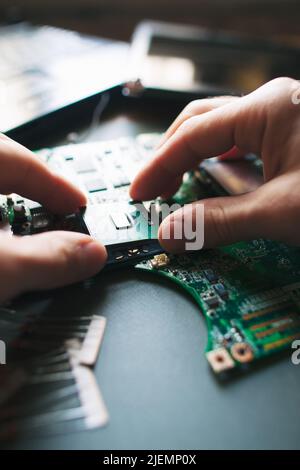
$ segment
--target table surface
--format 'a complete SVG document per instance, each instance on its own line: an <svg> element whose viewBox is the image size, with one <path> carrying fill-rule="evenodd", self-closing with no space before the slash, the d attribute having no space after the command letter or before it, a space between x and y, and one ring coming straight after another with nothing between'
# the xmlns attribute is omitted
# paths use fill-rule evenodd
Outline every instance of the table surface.
<svg viewBox="0 0 300 470"><path fill-rule="evenodd" d="M299 400L300 372L291 362L289 356L277 359L252 371L225 383L219 382L211 372L204 355L207 335L205 322L198 307L189 296L170 282L147 273L128 269L118 272L111 272L98 278L92 301L94 310L107 318L107 327L99 357L94 370L110 415L110 421L106 428L45 438L18 440L11 448L58 449L253 449L299 448L300 412ZM144 123L137 115L115 115L89 135L89 140L105 139L152 130L162 130L166 123L150 117Z"/></svg>

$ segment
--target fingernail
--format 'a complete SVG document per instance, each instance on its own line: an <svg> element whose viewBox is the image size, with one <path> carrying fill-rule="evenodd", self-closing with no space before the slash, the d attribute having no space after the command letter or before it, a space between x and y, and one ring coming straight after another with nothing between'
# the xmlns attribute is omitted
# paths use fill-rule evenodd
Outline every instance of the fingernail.
<svg viewBox="0 0 300 470"><path fill-rule="evenodd" d="M237 158L239 151L239 149L235 146L228 151L222 154L218 157L221 160L232 159Z"/></svg>

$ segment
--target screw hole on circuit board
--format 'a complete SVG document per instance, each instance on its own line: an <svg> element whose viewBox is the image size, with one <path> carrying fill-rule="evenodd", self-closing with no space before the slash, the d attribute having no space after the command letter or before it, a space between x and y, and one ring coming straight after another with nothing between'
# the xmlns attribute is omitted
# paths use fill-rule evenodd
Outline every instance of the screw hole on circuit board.
<svg viewBox="0 0 300 470"><path fill-rule="evenodd" d="M210 318L216 318L216 312L214 310L210 310L207 312L207 316Z"/></svg>
<svg viewBox="0 0 300 470"><path fill-rule="evenodd" d="M243 355L246 353L246 349L244 347L240 347L238 351L238 354Z"/></svg>
<svg viewBox="0 0 300 470"><path fill-rule="evenodd" d="M207 359L214 372L219 374L233 368L234 366L234 362L229 353L226 349L221 347L221 348L216 349L208 352L206 354Z"/></svg>
<svg viewBox="0 0 300 470"><path fill-rule="evenodd" d="M253 351L251 347L248 343L242 342L244 343L238 343L234 344L231 348L231 354L234 359L239 362L244 363L250 362L253 360L254 356Z"/></svg>
<svg viewBox="0 0 300 470"><path fill-rule="evenodd" d="M219 355L216 355L215 358L216 361L220 363L224 361L224 360L223 356Z"/></svg>

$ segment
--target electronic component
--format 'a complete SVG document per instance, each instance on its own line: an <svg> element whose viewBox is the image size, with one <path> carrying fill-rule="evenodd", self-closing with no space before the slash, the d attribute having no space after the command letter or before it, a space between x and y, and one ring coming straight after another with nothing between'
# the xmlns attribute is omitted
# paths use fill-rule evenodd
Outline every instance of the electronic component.
<svg viewBox="0 0 300 470"><path fill-rule="evenodd" d="M90 366L94 366L97 359L104 334L106 323L106 318L101 316L94 315L91 319L88 329L81 344L76 338L67 341L65 344L68 351L75 360L82 365Z"/></svg>
<svg viewBox="0 0 300 470"><path fill-rule="evenodd" d="M87 190L89 193L93 193L107 189L105 182L102 179L99 178L95 179L89 180L85 182L85 186Z"/></svg>
<svg viewBox="0 0 300 470"><path fill-rule="evenodd" d="M252 349L250 345L246 343L235 343L231 348L231 354L233 358L237 361L241 363L245 363L250 362L253 360L254 356Z"/></svg>
<svg viewBox="0 0 300 470"><path fill-rule="evenodd" d="M74 167L75 171L79 174L90 173L96 172L97 171L95 166L91 160L87 156L85 157L81 156L83 157L78 157L74 162ZM67 160L70 161L70 160L71 159Z"/></svg>
<svg viewBox="0 0 300 470"><path fill-rule="evenodd" d="M204 272L204 274L208 280L208 281L212 282L216 282L218 278L215 272L211 269L205 269Z"/></svg>
<svg viewBox="0 0 300 470"><path fill-rule="evenodd" d="M117 230L126 229L132 226L132 224L129 219L127 214L120 212L118 213L111 213L110 216Z"/></svg>
<svg viewBox="0 0 300 470"><path fill-rule="evenodd" d="M66 371L62 372L50 373L45 370L39 371L40 366L37 365L27 372L26 380L22 384L18 393L0 408L0 440L6 440L11 439L23 433L27 435L46 435L58 431L70 432L76 430L92 429L106 425L108 421L108 414L100 391L93 373L89 368L75 364L66 356L58 364L66 367ZM50 391L45 392L45 383L51 384ZM12 369L10 378L14 373ZM41 358L40 364L44 363ZM30 402L28 396L32 397Z"/></svg>
<svg viewBox="0 0 300 470"><path fill-rule="evenodd" d="M228 296L228 291L225 286L221 283L216 283L218 284L214 284L214 286L213 286L216 292L222 299L226 299Z"/></svg>
<svg viewBox="0 0 300 470"><path fill-rule="evenodd" d="M182 286L196 301L207 319L208 335L206 357L214 372L218 374L234 369L243 368L259 360L288 348L294 339L300 339L300 249L267 240L263 241L264 249L257 257L257 247L263 244L254 240L212 250L205 250L183 255L168 255L169 262L158 270L151 260L146 260L136 265L136 269L145 270L164 276ZM280 270L277 266L277 260L283 253L289 263Z"/></svg>
<svg viewBox="0 0 300 470"><path fill-rule="evenodd" d="M300 250L296 247L290 247L266 240L254 240L216 249L174 256L163 253L157 239L158 223L163 212L160 199L141 203L129 200L128 185L122 186L122 182L129 183L138 171L152 155L153 150L159 140L160 135L144 136L135 139L127 138L116 141L67 146L43 151L39 154L53 169L68 177L84 191L88 198L88 205L77 214L59 216L52 214L32 201L24 200L15 195L1 198L0 203L2 220L11 227L14 233L20 235L32 234L47 230L71 230L87 233L106 244L108 254L107 267L134 265L139 269L149 270L175 281L193 295L207 319L209 341L206 353L223 350L224 364L215 366L218 356L210 355L210 362L216 372L240 367L246 363L251 363L288 347L294 339L300 337ZM208 172L209 162L195 172L185 173L181 187L169 202L181 205L206 197L213 197L219 194L243 192L247 190L235 182L231 187L225 185L219 173ZM45 343L55 345L60 338L82 342L87 331L82 327L62 327L59 333L57 327L51 327L52 337L45 337L45 333L32 330L32 326L27 326L27 334L31 334L30 347L36 351L43 350ZM254 165L261 176L261 168L257 159L248 157L247 164ZM25 333L19 340L19 346L27 350L29 346ZM77 158L88 158L79 168L76 162ZM155 224L150 218L152 211L158 216ZM93 187L96 191L91 191L90 181L98 182ZM239 172L234 173L236 182ZM212 166L219 164L212 160ZM255 188L248 185L248 191Z"/></svg>
<svg viewBox="0 0 300 470"><path fill-rule="evenodd" d="M4 221L6 217L6 208L4 206L0 205L0 223L4 222Z"/></svg>
<svg viewBox="0 0 300 470"><path fill-rule="evenodd" d="M201 296L202 300L206 303L208 307L213 308L217 307L219 304L219 298L215 295L213 291L208 291L206 292L201 294Z"/></svg>
<svg viewBox="0 0 300 470"><path fill-rule="evenodd" d="M225 348L219 348L212 351L207 352L206 355L208 361L212 368L215 373L220 373L231 369L234 368L234 362L231 357L230 355Z"/></svg>
<svg viewBox="0 0 300 470"><path fill-rule="evenodd" d="M248 155L246 159L235 161L221 161L216 158L213 158L205 160L201 163L200 170L205 170L206 174L210 176L228 195L237 195L247 193L253 191L263 184L263 175L260 167L256 163L257 159L252 155Z"/></svg>
<svg viewBox="0 0 300 470"><path fill-rule="evenodd" d="M170 261L169 257L164 253L154 256L154 257L150 262L152 267L158 269L159 269L168 265Z"/></svg>
<svg viewBox="0 0 300 470"><path fill-rule="evenodd" d="M15 235L28 235L50 230L68 230L86 233L105 244L108 252L108 259L105 269L132 264L163 252L157 240L158 227L166 214L165 210L167 202L158 198L154 201L143 202L131 201L127 190L132 180L139 170L152 156L153 152L161 138L161 134L142 134L134 138L121 138L114 141L69 145L38 151L37 155L50 166L52 170L69 179L83 190L88 198L87 207L82 209L80 213L63 216L52 214L44 208L31 201L13 195L0 200L1 219L8 221ZM171 208L175 202L180 206L199 199L216 195L216 187L212 184L210 176L205 180L204 175L210 175L211 166L217 168L219 163L213 159L203 163L201 171L202 182L197 177L199 171L187 173L184 177L181 188L168 203ZM211 268L207 268L204 272L207 279L212 283L218 283L218 274ZM225 291L218 294L221 299L226 295ZM213 305L213 300L208 301Z"/></svg>
<svg viewBox="0 0 300 470"><path fill-rule="evenodd" d="M82 209L79 213L62 216L50 213L47 209L30 200L23 200L18 196L0 197L1 219L11 225L12 232L16 235L28 235L53 230L69 230L87 233L107 246L108 258L105 269L112 267L133 264L143 259L159 254L162 250L157 240L158 226L162 219L161 200L150 202L149 208L154 206L157 217L151 218L151 211L146 208L148 204L130 200L128 191L129 185L138 171L151 156L154 148L160 138L159 134L140 135L136 138L123 138L113 141L73 145L41 150L37 154L54 171L71 180L86 194L88 201L87 207Z"/></svg>
<svg viewBox="0 0 300 470"><path fill-rule="evenodd" d="M100 391L91 368L95 364L103 337L107 319L98 315L88 314L79 316L80 310L72 312L54 312L39 308L34 314L17 309L13 314L4 315L6 326L5 339L8 348L9 364L5 368L0 370L0 440L12 439L17 435L43 435L78 430L91 429L103 426L108 423L108 414ZM31 307L35 310L32 302Z"/></svg>

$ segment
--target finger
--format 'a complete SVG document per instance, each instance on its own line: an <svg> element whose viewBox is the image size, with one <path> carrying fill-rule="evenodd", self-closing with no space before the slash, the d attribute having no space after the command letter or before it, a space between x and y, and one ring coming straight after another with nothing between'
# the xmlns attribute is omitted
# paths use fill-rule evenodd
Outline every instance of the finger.
<svg viewBox="0 0 300 470"><path fill-rule="evenodd" d="M159 229L159 240L163 248L169 252L178 253L186 251L186 249L198 249L202 248L204 240L204 247L207 248L234 243L235 241L255 238L261 227L258 226L256 220L257 216L255 208L253 194L245 194L245 195L233 197L222 197L200 201L199 202L187 205L168 216L162 223ZM198 209L200 205L204 205L204 221L199 215ZM194 245L192 244L187 248L188 244L194 240Z"/></svg>
<svg viewBox="0 0 300 470"><path fill-rule="evenodd" d="M274 240L296 245L300 245L299 233L300 229L300 222L297 215L299 211L299 199L297 190L292 188L296 188L299 180L300 170L278 176L253 192L238 196L220 197L203 200L183 207L164 219L159 229L159 241L166 251L178 253L186 250L187 242L191 241L191 234L196 234L199 241L204 240L204 248L211 248L221 245L228 245L238 241L262 238ZM199 217L199 205L204 206L204 218ZM291 230L291 220L293 220L293 230Z"/></svg>
<svg viewBox="0 0 300 470"><path fill-rule="evenodd" d="M106 251L104 247L90 237L82 234L58 231L25 237L15 237L1 236L0 295L0 303L26 291L55 288L82 280L95 274L102 268L106 260Z"/></svg>
<svg viewBox="0 0 300 470"><path fill-rule="evenodd" d="M193 101L187 105L171 125L164 135L162 139L158 148L162 146L176 131L180 126L181 124L191 117L202 114L225 105L235 100L240 99L240 97L234 96L224 96L222 97L216 97L208 99L201 99ZM233 148L218 157L221 160L231 160L240 159L244 154L235 145Z"/></svg>
<svg viewBox="0 0 300 470"><path fill-rule="evenodd" d="M216 97L208 99L201 99L193 101L187 105L175 120L166 132L162 138L157 149L161 148L164 144L177 130L185 121L194 116L198 115L203 114L212 110L220 107L235 100L239 99L239 97L229 96L225 96L223 97ZM164 198L168 198L172 196L176 191L179 187L183 178L179 177L173 182L169 183L162 195ZM135 181L130 190L130 194L135 195Z"/></svg>
<svg viewBox="0 0 300 470"><path fill-rule="evenodd" d="M157 151L156 155L137 176L131 185L130 192L132 198L139 200L153 199L171 185L173 180L188 170L195 167L201 160L227 152L235 145L243 152L258 153L263 135L264 124L266 119L264 114L265 108L261 107L260 116L254 111L250 112L251 102L248 95L204 114L190 118L182 124L167 142Z"/></svg>
<svg viewBox="0 0 300 470"><path fill-rule="evenodd" d="M272 165L267 168L264 176L266 180L270 180L276 174L277 168L283 165L281 149L283 145L277 146L278 139L274 138L274 128L280 130L282 126L282 116L289 116L291 112L295 114L295 107L291 101L291 97L297 90L299 85L297 81L287 78L278 78L269 82L248 95L198 116L194 116L183 122L176 131L163 146L159 148L154 159L137 175L130 188L130 194L133 199L152 199L163 192L171 183L174 178L193 168L203 159L222 154L229 151L235 144L243 154L249 152L262 155L263 160L272 154ZM286 146L290 129L284 133ZM262 143L267 142L266 149Z"/></svg>
<svg viewBox="0 0 300 470"><path fill-rule="evenodd" d="M221 96L219 97L214 97L212 98L195 100L189 103L178 116L168 129L161 140L160 145L161 146L174 134L183 122L194 116L203 114L212 110L218 108L236 100L240 97L232 96Z"/></svg>
<svg viewBox="0 0 300 470"><path fill-rule="evenodd" d="M180 176L176 178L175 178L169 186L164 191L161 196L162 196L162 198L166 200L172 197L177 191L180 187L182 183L182 177Z"/></svg>
<svg viewBox="0 0 300 470"><path fill-rule="evenodd" d="M86 204L86 197L81 191L69 182L60 176L55 174L36 156L26 148L2 135L0 141L0 192L6 194L15 192L23 196L41 203L51 210L58 213L65 213L72 212Z"/></svg>

